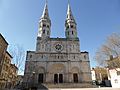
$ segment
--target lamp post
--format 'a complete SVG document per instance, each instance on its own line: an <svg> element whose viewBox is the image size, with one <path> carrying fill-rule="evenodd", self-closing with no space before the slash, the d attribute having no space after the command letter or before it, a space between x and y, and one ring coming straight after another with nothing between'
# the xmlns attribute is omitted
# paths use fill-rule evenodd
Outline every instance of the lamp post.
<svg viewBox="0 0 120 90"><path fill-rule="evenodd" d="M32 76L33 82L32 80L33 84L33 87L35 87L35 72L31 73L33 74Z"/></svg>

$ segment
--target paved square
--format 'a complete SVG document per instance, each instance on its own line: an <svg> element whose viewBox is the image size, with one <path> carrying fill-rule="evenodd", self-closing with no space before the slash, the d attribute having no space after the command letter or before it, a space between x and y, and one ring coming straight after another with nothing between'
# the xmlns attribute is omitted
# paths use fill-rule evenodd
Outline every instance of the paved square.
<svg viewBox="0 0 120 90"><path fill-rule="evenodd" d="M48 89L51 90L120 90L120 88L82 88L70 89L61 89L55 88L57 89Z"/></svg>

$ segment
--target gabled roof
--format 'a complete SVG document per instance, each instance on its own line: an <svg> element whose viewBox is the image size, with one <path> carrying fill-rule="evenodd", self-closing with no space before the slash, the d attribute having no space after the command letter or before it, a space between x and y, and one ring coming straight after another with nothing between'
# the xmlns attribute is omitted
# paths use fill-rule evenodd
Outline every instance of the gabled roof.
<svg viewBox="0 0 120 90"><path fill-rule="evenodd" d="M8 43L2 35L0 32L0 37L4 40L7 45L8 45Z"/></svg>

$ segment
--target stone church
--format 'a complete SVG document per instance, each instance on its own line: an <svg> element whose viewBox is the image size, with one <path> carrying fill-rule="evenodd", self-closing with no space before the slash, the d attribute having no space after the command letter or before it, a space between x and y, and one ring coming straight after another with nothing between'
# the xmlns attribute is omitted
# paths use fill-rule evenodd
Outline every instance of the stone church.
<svg viewBox="0 0 120 90"><path fill-rule="evenodd" d="M71 8L69 2L68 5L67 16L65 22L65 38L61 38L57 37L58 38L52 38L50 37L51 31L51 22L48 11L48 5L46 1L42 16L41 17L39 21L38 36L37 35L36 50L34 51L27 51L27 54L25 67L24 78L24 82L45 83L76 83L91 82L90 62L89 59L89 53L85 51L86 52L81 52L80 49L80 41L77 35L77 24L73 16Z"/></svg>

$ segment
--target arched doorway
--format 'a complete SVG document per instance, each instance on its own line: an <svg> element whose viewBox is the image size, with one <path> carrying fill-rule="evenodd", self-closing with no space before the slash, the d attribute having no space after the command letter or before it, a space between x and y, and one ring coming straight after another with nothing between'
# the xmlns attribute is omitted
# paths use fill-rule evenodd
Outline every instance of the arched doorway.
<svg viewBox="0 0 120 90"><path fill-rule="evenodd" d="M63 74L54 74L54 83L63 83Z"/></svg>
<svg viewBox="0 0 120 90"><path fill-rule="evenodd" d="M76 73L73 74L73 79L74 83L78 83L78 74Z"/></svg>
<svg viewBox="0 0 120 90"><path fill-rule="evenodd" d="M64 73L66 72L66 69L65 67L64 64L61 63L56 63L51 65L48 70L49 73L52 73L52 75L50 76L52 79L51 80L52 83L63 83L65 79L64 79ZM52 77L51 76L52 76Z"/></svg>
<svg viewBox="0 0 120 90"><path fill-rule="evenodd" d="M54 83L58 83L58 74L54 74Z"/></svg>
<svg viewBox="0 0 120 90"><path fill-rule="evenodd" d="M59 83L63 83L63 74L59 74Z"/></svg>
<svg viewBox="0 0 120 90"><path fill-rule="evenodd" d="M44 74L42 73L40 73L38 77L38 83L43 83L44 78Z"/></svg>
<svg viewBox="0 0 120 90"><path fill-rule="evenodd" d="M79 73L79 68L75 66L76 67L72 67L71 70L72 76L71 74L72 78L72 82L74 83L78 83L79 81L79 75L78 77Z"/></svg>
<svg viewBox="0 0 120 90"><path fill-rule="evenodd" d="M45 71L44 67L37 67L40 68L36 71L38 76L37 75L37 79L38 83L44 83L45 81Z"/></svg>

